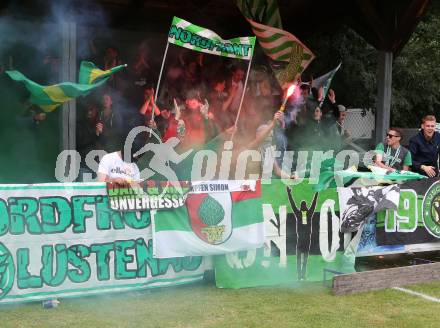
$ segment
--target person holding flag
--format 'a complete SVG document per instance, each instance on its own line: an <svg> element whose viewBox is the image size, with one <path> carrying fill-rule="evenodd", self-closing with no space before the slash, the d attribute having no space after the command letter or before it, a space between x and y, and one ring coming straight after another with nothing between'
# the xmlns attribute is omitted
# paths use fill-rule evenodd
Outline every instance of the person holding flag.
<svg viewBox="0 0 440 328"><path fill-rule="evenodd" d="M334 151L338 151L343 146L343 142L346 137L345 133L348 131L342 131L342 124L345 118L347 113L345 107L337 104L336 99L336 95L333 89L329 89L327 95L324 100L320 100L320 107L322 114L321 123L324 136L328 137L327 142L328 146L334 150ZM343 110L343 113L340 111Z"/></svg>
<svg viewBox="0 0 440 328"><path fill-rule="evenodd" d="M242 95L245 92L243 80L245 76L245 70L241 66L237 65L232 68L232 74L230 78L227 82L227 88L229 93L234 95L230 104L229 107L230 112L237 114L239 108Z"/></svg>
<svg viewBox="0 0 440 328"><path fill-rule="evenodd" d="M158 89L159 89L165 60L168 52L169 44L173 44L182 47L203 53L219 56L239 59L248 61L247 70L237 67L233 72L233 78L230 85L235 85L234 88L237 88L235 96L231 104L232 110L236 110L234 127L237 126L241 111L247 83L255 45L255 37L239 37L227 40L224 40L212 31L207 29L190 23L178 17L174 17L172 23L168 36L168 40L163 59L161 70L159 74ZM233 135L230 137L233 139Z"/></svg>
<svg viewBox="0 0 440 328"><path fill-rule="evenodd" d="M262 178L271 178L268 174L272 174L276 177L284 179L295 179L296 177L295 173L282 171L282 163L275 154L276 146L276 129L284 126L284 113L281 111L274 112L271 102L267 99L262 99L259 104L259 110L261 117L261 123L256 132L256 137L252 143L248 146L252 147L258 146L261 155L261 159Z"/></svg>
<svg viewBox="0 0 440 328"><path fill-rule="evenodd" d="M218 126L221 131L223 131L230 127L234 124L235 115L229 110L232 101L236 94L237 88L233 88L226 92L226 79L222 76L217 76L212 79L211 84L211 89L208 94L209 104L209 112L214 115L214 119Z"/></svg>

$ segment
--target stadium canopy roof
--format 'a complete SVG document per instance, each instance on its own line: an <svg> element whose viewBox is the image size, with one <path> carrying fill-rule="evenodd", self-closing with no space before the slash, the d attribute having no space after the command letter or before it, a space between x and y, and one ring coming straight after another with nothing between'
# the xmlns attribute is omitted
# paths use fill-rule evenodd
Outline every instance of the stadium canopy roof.
<svg viewBox="0 0 440 328"><path fill-rule="evenodd" d="M213 29L226 38L234 36L241 32L251 33L250 28L235 4L234 0L96 0L89 1L75 0L48 1L44 0L23 0L18 2L13 0L3 0L0 4L0 15L9 15L17 19L40 20L45 17L50 18L56 8L73 13L77 17L86 12L101 12L105 15L96 15L97 20L89 19L83 23L94 25L105 25L112 28L133 29L140 29L144 27L151 31L166 33L172 17L176 15L205 27ZM370 44L379 50L391 52L396 56L406 43L428 7L430 0L278 0L284 29L305 40L313 34L336 30L343 26L351 27ZM98 17L105 17L105 23Z"/></svg>

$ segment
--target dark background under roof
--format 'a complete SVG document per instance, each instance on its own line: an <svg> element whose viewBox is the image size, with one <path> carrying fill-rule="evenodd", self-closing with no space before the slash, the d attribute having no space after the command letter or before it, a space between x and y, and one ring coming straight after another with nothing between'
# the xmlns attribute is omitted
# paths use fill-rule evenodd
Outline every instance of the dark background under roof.
<svg viewBox="0 0 440 328"><path fill-rule="evenodd" d="M116 29L147 29L152 32L167 33L169 25L173 16L179 16L193 23L217 31L224 39L243 34L247 35L251 33L249 26L238 9L233 0L170 0L166 1L152 0L62 0L58 1L28 0L3 0L0 4L0 15L7 15L17 19L31 21L50 20L54 5L59 8L65 13L74 12L76 17L83 12L96 13L96 21L87 20L86 25L103 25ZM401 50L429 6L430 0L278 0L284 29L304 40L311 36L324 31L327 33L338 30L342 25L353 29L378 50L392 51L396 56Z"/></svg>

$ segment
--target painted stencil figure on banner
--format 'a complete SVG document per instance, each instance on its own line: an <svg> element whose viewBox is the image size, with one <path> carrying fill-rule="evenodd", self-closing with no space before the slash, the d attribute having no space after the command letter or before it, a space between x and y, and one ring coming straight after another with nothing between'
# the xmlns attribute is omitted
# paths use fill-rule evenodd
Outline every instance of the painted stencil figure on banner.
<svg viewBox="0 0 440 328"><path fill-rule="evenodd" d="M312 221L317 203L318 194L316 192L309 208L308 208L305 200L302 200L300 204L300 208L297 207L291 193L291 189L287 187L287 192L291 208L292 208L295 220L296 226L297 244L296 242L297 270L297 274L298 280L306 280L307 262L310 250L312 234Z"/></svg>
<svg viewBox="0 0 440 328"><path fill-rule="evenodd" d="M215 257L216 283L217 287L228 288L238 288L286 284L290 285L302 281L322 281L323 269L329 269L345 272L353 272L357 245L359 239L351 233L341 234L340 227L338 196L336 188L329 188L318 193L313 190L313 186L305 182L286 190L286 186L279 180L272 180L272 184L262 184L262 204L265 232L265 238L264 247Z"/></svg>
<svg viewBox="0 0 440 328"><path fill-rule="evenodd" d="M356 232L362 227L368 217L372 214L384 209L397 209L399 204L400 188L398 185L392 185L385 187L376 187L354 188L338 188L339 200L340 208L343 213L342 216L341 231L345 233L348 232Z"/></svg>

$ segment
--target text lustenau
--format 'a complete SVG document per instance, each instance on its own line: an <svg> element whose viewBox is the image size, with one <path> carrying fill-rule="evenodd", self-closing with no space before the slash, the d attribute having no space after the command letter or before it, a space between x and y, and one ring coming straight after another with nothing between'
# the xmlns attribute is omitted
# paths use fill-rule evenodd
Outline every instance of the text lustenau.
<svg viewBox="0 0 440 328"><path fill-rule="evenodd" d="M239 37L227 40L223 40L215 33L205 28L197 26L177 17L174 16L168 37L168 42L180 46L197 51L223 56L248 60L251 59L255 44L255 37Z"/></svg>
<svg viewBox="0 0 440 328"><path fill-rule="evenodd" d="M56 184L43 184L41 185L9 185L0 186L0 303L5 303L100 293L178 284L195 281L202 278L205 267L202 257L189 257L174 259L154 259L153 252L150 212L113 212L109 207L105 186L98 184L64 185Z"/></svg>

